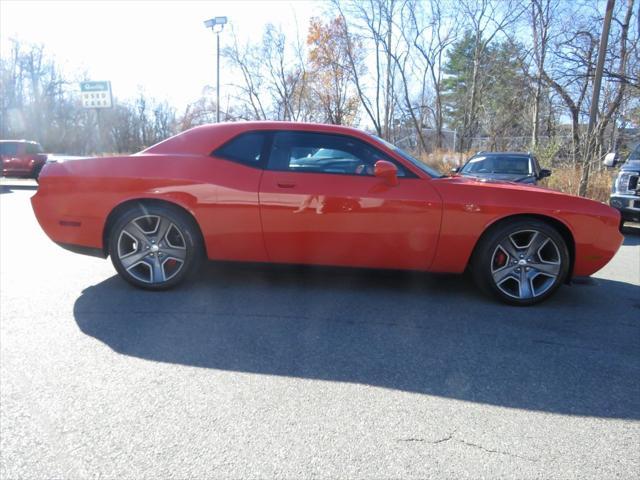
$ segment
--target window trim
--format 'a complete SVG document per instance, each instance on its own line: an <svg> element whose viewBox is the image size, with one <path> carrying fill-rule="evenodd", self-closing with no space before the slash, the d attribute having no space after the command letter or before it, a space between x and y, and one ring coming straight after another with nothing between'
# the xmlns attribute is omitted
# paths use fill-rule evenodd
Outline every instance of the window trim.
<svg viewBox="0 0 640 480"><path fill-rule="evenodd" d="M392 162L398 169L402 168L407 174L403 176L397 176L398 180L415 179L419 179L419 176L400 161L378 148L369 142L354 136L346 134L329 132L320 132L305 130L288 129L284 130L271 130L268 153L264 169L268 171L287 173L322 174L323 175L335 175L365 178L375 178L375 175L362 175L354 173L323 172L285 169L277 169L269 167L272 148L276 133L298 133L314 135L323 135L328 136L341 137L359 142L365 145L380 154L380 160L384 160Z"/></svg>

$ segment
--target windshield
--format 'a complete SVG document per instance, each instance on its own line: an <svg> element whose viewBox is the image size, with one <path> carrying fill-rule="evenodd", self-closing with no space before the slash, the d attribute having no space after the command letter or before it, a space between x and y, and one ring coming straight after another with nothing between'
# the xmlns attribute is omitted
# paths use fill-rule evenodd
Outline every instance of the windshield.
<svg viewBox="0 0 640 480"><path fill-rule="evenodd" d="M640 144L638 145L637 145L635 149L629 154L628 161L636 161L640 160Z"/></svg>
<svg viewBox="0 0 640 480"><path fill-rule="evenodd" d="M481 174L485 173L500 174L529 175L532 173L530 161L528 156L504 155L482 155L472 157L462 168L461 173L474 174Z"/></svg>
<svg viewBox="0 0 640 480"><path fill-rule="evenodd" d="M441 178L445 176L432 167L430 167L403 150L396 146L390 143L375 135L370 136L377 141L393 151L412 164L432 177L437 178Z"/></svg>

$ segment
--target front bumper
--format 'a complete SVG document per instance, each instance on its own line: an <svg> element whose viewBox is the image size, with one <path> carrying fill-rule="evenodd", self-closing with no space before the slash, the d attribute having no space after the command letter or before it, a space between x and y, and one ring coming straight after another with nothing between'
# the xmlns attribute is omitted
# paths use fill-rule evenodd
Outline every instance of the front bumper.
<svg viewBox="0 0 640 480"><path fill-rule="evenodd" d="M610 205L620 211L623 221L627 221L640 222L640 196L625 194L614 194L610 196Z"/></svg>

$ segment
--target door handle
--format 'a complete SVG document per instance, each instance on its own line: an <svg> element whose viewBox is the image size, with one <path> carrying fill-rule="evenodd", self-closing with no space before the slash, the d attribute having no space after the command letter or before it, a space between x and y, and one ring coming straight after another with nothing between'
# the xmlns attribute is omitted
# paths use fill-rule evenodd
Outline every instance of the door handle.
<svg viewBox="0 0 640 480"><path fill-rule="evenodd" d="M277 186L280 188L293 188L296 186L295 183L279 182L277 182Z"/></svg>

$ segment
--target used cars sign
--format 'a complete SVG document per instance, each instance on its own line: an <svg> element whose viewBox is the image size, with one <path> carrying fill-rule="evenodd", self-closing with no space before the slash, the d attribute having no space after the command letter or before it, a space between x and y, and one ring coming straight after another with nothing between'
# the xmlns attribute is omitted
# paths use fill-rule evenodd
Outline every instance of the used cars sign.
<svg viewBox="0 0 640 480"><path fill-rule="evenodd" d="M88 108L112 108L112 101L111 86L109 81L87 81L80 83L80 87L83 107Z"/></svg>

